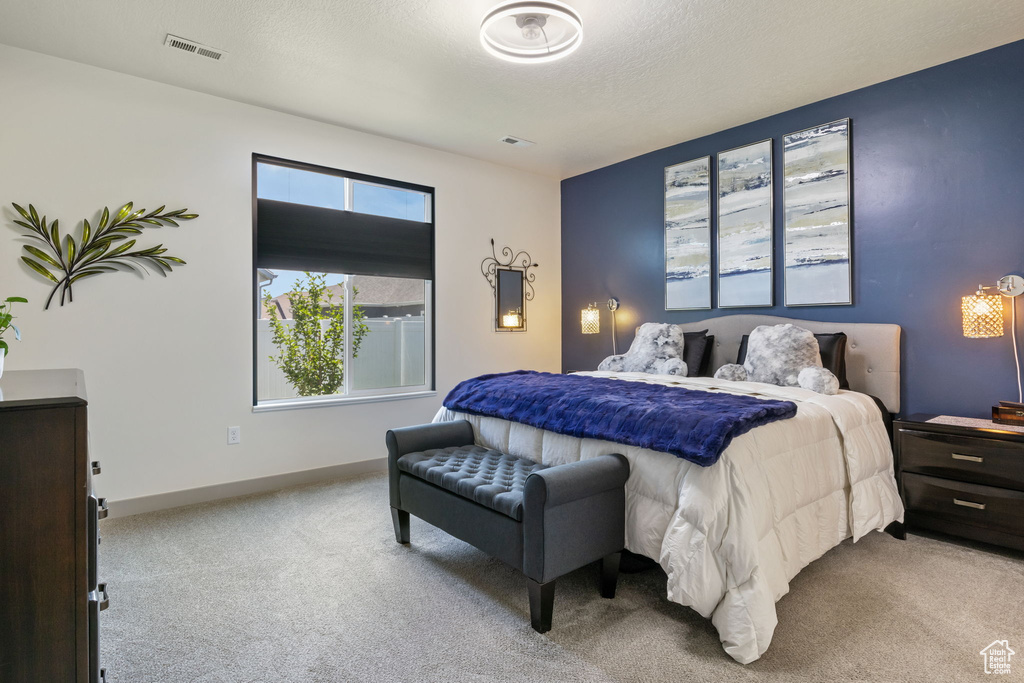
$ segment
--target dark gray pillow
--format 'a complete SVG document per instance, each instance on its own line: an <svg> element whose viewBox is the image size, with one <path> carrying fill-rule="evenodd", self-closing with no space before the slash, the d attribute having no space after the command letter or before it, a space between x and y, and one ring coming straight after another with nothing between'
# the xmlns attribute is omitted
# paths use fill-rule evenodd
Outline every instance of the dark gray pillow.
<svg viewBox="0 0 1024 683"><path fill-rule="evenodd" d="M703 376L708 377L712 376L711 368L712 354L715 343L715 335L707 335L704 353L701 363L699 376Z"/></svg>
<svg viewBox="0 0 1024 683"><path fill-rule="evenodd" d="M685 342L683 355L683 359L688 369L687 376L704 376L710 361L710 353L711 345L708 341L707 329L701 331L684 333ZM713 336L709 339L713 341Z"/></svg>
<svg viewBox="0 0 1024 683"><path fill-rule="evenodd" d="M850 389L846 373L846 364L845 355L847 343L847 336L841 332L836 333L824 333L814 334L819 346L819 351L823 367L831 371L839 381L840 389ZM749 335L743 335L740 345L737 358L737 364L744 365Z"/></svg>

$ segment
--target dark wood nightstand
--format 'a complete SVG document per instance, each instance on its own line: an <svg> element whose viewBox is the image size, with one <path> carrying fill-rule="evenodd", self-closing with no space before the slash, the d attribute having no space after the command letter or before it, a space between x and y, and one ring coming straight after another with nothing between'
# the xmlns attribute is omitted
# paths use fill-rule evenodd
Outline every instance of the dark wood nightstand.
<svg viewBox="0 0 1024 683"><path fill-rule="evenodd" d="M927 529L1017 549L1024 550L1024 431L1014 431L988 421L918 414L894 422L894 448L897 479L906 511L907 529Z"/></svg>

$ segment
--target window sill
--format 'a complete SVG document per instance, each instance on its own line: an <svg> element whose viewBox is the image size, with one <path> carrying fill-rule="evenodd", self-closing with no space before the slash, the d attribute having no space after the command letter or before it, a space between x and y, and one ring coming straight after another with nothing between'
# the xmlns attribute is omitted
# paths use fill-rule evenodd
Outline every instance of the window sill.
<svg viewBox="0 0 1024 683"><path fill-rule="evenodd" d="M382 394L362 396L344 396L320 399L314 398L286 399L262 402L252 408L253 413L271 412L302 409L392 401L435 397L438 393L433 390L423 390L404 393Z"/></svg>

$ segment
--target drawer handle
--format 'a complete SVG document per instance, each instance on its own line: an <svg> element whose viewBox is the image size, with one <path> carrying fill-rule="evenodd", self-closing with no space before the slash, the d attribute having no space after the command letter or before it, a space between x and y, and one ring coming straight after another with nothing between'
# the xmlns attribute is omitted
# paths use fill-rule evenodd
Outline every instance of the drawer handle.
<svg viewBox="0 0 1024 683"><path fill-rule="evenodd" d="M102 598L99 603L99 607L100 611L106 610L109 606L109 597L106 590L106 583L99 583L97 589L102 594Z"/></svg>
<svg viewBox="0 0 1024 683"><path fill-rule="evenodd" d="M106 498L99 498L97 501L98 506L97 513L97 519L103 519L107 518L108 514L108 508Z"/></svg>
<svg viewBox="0 0 1024 683"><path fill-rule="evenodd" d="M93 475L100 475L101 471L100 461L92 461L91 466Z"/></svg>
<svg viewBox="0 0 1024 683"><path fill-rule="evenodd" d="M954 498L953 501L955 505L981 510L985 510L986 506L985 504L962 500Z"/></svg>
<svg viewBox="0 0 1024 683"><path fill-rule="evenodd" d="M970 461L971 462L981 463L985 460L981 457L961 454L956 453L952 453L952 458L956 460Z"/></svg>

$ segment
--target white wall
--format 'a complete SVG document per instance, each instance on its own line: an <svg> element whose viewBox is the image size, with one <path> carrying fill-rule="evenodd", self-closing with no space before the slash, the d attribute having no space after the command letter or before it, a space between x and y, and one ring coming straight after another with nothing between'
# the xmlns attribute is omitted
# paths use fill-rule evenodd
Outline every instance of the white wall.
<svg viewBox="0 0 1024 683"><path fill-rule="evenodd" d="M17 310L24 341L13 343L6 370L77 367L86 371L93 453L103 464L102 490L112 501L381 457L387 428L429 421L446 392L461 379L481 373L526 368L555 371L560 369L560 271L559 186L556 180L0 45L0 288L0 297L23 295L31 301ZM256 152L436 187L437 283L437 398L254 414L251 410L251 154ZM179 228L154 229L140 236L140 245L160 242L189 263L167 277L108 274L76 283L74 303L42 310L49 286L19 261L22 249L9 203L30 204L68 227L130 200L138 207L187 207L201 216ZM529 306L529 332L512 334L492 332L492 292L479 270L492 236L499 244L529 250L538 264L535 300ZM242 445L226 446L226 427L242 426Z"/></svg>

